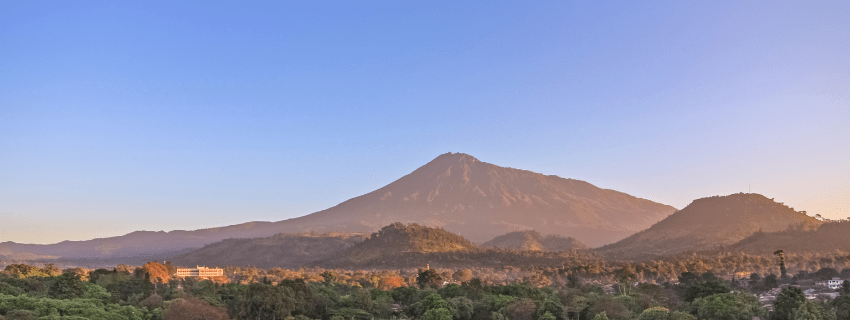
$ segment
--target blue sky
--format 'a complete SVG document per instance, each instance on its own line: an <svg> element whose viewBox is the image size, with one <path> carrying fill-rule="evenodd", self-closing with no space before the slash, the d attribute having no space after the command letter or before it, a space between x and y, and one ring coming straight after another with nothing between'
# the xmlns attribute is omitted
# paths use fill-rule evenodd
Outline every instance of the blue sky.
<svg viewBox="0 0 850 320"><path fill-rule="evenodd" d="M316 2L88 2L4 1L0 3L0 241L43 243L118 235L137 230L196 229L258 220L275 221L315 212L387 184L445 152L464 152L490 163L576 179L681 208L699 197L754 191L802 210L836 219L850 216L850 10L842 1L583 2Z"/></svg>

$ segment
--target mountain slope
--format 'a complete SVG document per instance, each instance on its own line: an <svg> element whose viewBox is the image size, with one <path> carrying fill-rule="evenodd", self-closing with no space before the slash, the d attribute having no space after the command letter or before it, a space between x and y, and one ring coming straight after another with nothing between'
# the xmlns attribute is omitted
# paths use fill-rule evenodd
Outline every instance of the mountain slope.
<svg viewBox="0 0 850 320"><path fill-rule="evenodd" d="M190 248L199 248L207 244L229 238L245 238L266 237L278 233L279 226L271 222L250 222L231 226L186 231L182 230L176 230L168 232L158 231L136 231L125 235L119 236L80 241L65 241L54 244L22 244L11 242L0 243L0 254L25 253L58 257L89 258L112 257L129 257L141 255L150 255L168 252L178 251Z"/></svg>
<svg viewBox="0 0 850 320"><path fill-rule="evenodd" d="M549 235L544 237L538 232L531 230L519 231L509 233L502 235L482 244L483 247L494 247L506 249L540 251L559 251L579 249L588 249L586 246L574 238L554 235Z"/></svg>
<svg viewBox="0 0 850 320"><path fill-rule="evenodd" d="M253 266L265 268L279 267L286 268L297 268L314 261L324 259L366 239L368 235L358 234L279 234L271 237L247 239L226 239L222 241L207 245L200 249L172 258L171 261L178 265L247 266Z"/></svg>
<svg viewBox="0 0 850 320"><path fill-rule="evenodd" d="M10 242L0 243L0 254L25 253L62 257L98 257L135 256L196 248L228 238L250 238L267 237L280 233L328 232L371 233L393 222L414 223L442 228L477 242L483 242L511 231L532 229L545 234L569 235L593 246L612 242L644 229L675 211L675 208L612 190L602 189L583 181L543 175L529 171L502 167L482 162L471 156L459 153L448 153L439 156L411 173L373 192L353 198L331 208L301 217L275 222L252 222L224 227L185 231L158 232L140 231L121 236L82 241L68 241L47 245L21 244Z"/></svg>
<svg viewBox="0 0 850 320"><path fill-rule="evenodd" d="M754 254L771 254L775 251L781 249L787 252L820 252L824 253L840 251L845 252L850 251L850 221L836 221L823 223L816 230L801 228L797 228L776 232L758 232L728 247L729 250L741 251Z"/></svg>
<svg viewBox="0 0 850 320"><path fill-rule="evenodd" d="M405 225L401 223L394 223L383 228L366 240L347 249L331 260L359 263L372 260L377 258L407 253L434 253L457 252L468 252L478 250L476 246L461 236L449 232L441 229L427 227L416 224Z"/></svg>
<svg viewBox="0 0 850 320"><path fill-rule="evenodd" d="M618 259L636 259L662 255L674 254L683 251L708 249L723 245L731 245L759 231L774 232L785 230L791 227L800 225L804 228L815 228L823 222L758 194L746 194L740 193L726 196L720 196L698 199L679 211L673 214L649 228L611 245L607 245L596 250L607 257Z"/></svg>
<svg viewBox="0 0 850 320"><path fill-rule="evenodd" d="M569 235L591 245L599 245L612 242L644 229L675 211L673 207L638 198L616 191L599 188L583 181L543 175L529 171L502 167L480 161L470 155L446 153L409 174L380 189L344 202L334 207L306 216L282 222L312 230L325 231L338 230L352 232L372 231L393 222L416 223L431 226L437 226L477 242L483 242L505 233L518 230L532 229L542 233Z"/></svg>

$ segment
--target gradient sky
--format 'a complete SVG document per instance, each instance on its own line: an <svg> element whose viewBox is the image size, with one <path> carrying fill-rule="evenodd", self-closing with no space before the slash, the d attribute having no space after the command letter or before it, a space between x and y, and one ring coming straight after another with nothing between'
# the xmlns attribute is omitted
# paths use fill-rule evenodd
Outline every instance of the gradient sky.
<svg viewBox="0 0 850 320"><path fill-rule="evenodd" d="M169 1L1 1L0 6L0 241L43 243L119 235L136 230L198 229L257 220L276 221L311 213L384 186L445 152L463 152L493 164L588 181L596 185L681 208L697 198L752 190L809 213L836 219L850 217L850 8L846 1L628 1L474 2L344 1L255 2Z"/></svg>

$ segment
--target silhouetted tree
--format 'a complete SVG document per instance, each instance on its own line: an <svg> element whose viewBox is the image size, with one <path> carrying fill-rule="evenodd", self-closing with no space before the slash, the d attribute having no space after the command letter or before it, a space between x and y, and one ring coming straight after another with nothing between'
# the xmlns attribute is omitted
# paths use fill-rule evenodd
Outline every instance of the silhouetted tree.
<svg viewBox="0 0 850 320"><path fill-rule="evenodd" d="M774 252L774 255L778 256L779 258L780 274L781 272L780 277L784 279L787 278L786 268L785 263L785 258L784 251L782 250L778 250Z"/></svg>
<svg viewBox="0 0 850 320"><path fill-rule="evenodd" d="M440 288L442 281L441 277L435 270L429 269L422 272L418 275L416 280L418 285L422 288L430 287L431 288Z"/></svg>

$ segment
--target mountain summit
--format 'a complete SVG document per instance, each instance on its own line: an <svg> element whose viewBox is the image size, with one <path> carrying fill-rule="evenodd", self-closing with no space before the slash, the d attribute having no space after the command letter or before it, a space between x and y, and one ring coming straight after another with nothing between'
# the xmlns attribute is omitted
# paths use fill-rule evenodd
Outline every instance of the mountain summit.
<svg viewBox="0 0 850 320"><path fill-rule="evenodd" d="M592 246L613 242L644 229L675 211L673 207L634 197L617 191L602 189L583 181L550 176L524 170L502 167L480 161L471 155L460 153L445 153L409 174L373 192L351 199L331 208L303 217L280 222L284 224L290 223L321 232L334 231L358 232L373 231L394 222L413 223L440 227L480 243L507 232L532 229L544 234L554 234L572 236Z"/></svg>

